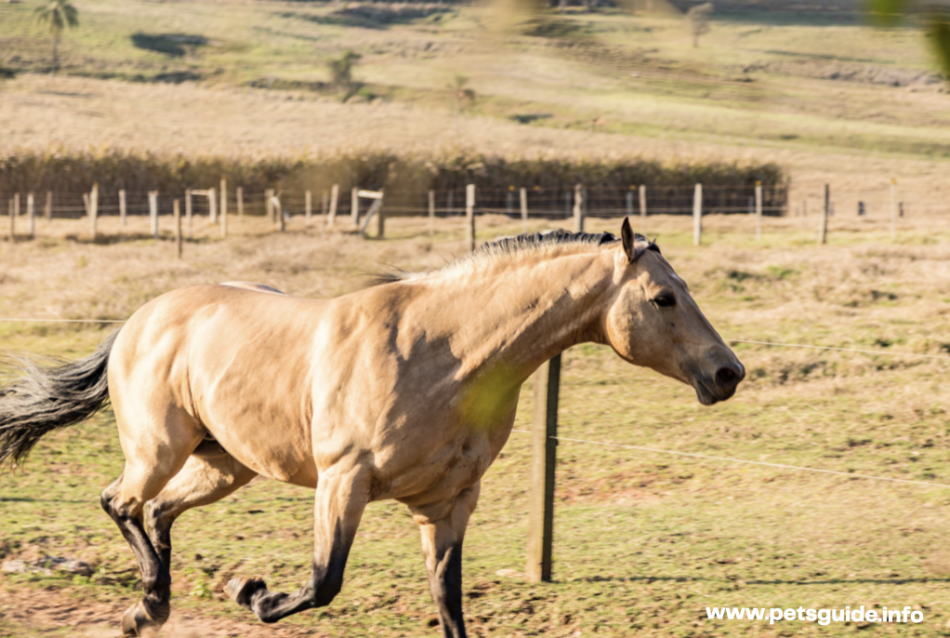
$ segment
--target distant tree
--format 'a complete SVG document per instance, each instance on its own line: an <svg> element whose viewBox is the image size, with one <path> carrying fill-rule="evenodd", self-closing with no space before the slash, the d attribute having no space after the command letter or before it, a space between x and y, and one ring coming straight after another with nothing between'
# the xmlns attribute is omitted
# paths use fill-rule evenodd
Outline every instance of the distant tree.
<svg viewBox="0 0 950 638"><path fill-rule="evenodd" d="M946 17L938 15L932 15L928 23L928 35L932 40L932 45L939 61L946 76L950 77L950 22Z"/></svg>
<svg viewBox="0 0 950 638"><path fill-rule="evenodd" d="M78 10L67 0L49 0L48 4L38 7L34 12L37 23L48 25L49 31L53 38L53 75L58 71L58 43L64 29L78 26Z"/></svg>
<svg viewBox="0 0 950 638"><path fill-rule="evenodd" d="M713 10L713 5L710 1L702 4L691 7L687 13L687 20L689 28L693 38L693 44L694 48L698 48L699 37L704 34L709 32L710 28L709 23L709 17Z"/></svg>
<svg viewBox="0 0 950 638"><path fill-rule="evenodd" d="M350 50L346 50L339 58L330 60L328 64L332 79L332 83L335 87L349 90L353 87L352 68L362 56Z"/></svg>
<svg viewBox="0 0 950 638"><path fill-rule="evenodd" d="M928 5L910 0L869 0L869 5L873 19L880 25L887 27L895 26L908 15L915 14L924 14L923 20L926 34L935 55L945 75L950 77L950 17L944 4L934 3Z"/></svg>

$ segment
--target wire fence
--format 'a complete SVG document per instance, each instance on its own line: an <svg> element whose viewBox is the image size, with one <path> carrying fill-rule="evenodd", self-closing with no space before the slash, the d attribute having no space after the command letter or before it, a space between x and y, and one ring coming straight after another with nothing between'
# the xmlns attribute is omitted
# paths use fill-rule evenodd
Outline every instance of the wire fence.
<svg viewBox="0 0 950 638"><path fill-rule="evenodd" d="M932 487L950 488L950 484L899 478L877 476L859 473L791 465L785 464L717 456L694 453L603 441L597 441L559 436L550 436L549 439L559 442L568 442L602 446L607 447L694 458L704 460L741 464L747 464L775 468L843 476L849 478L857 478L899 483L921 485ZM532 432L524 430L511 430L515 433L532 435Z"/></svg>
<svg viewBox="0 0 950 638"><path fill-rule="evenodd" d="M606 217L640 214L688 215L693 213L695 184L670 186L632 185L625 189L613 187L584 187L582 206L587 217ZM560 188L522 187L512 185L507 188L481 188L477 189L476 212L517 216L521 214L522 189L529 215L550 218L568 218L572 216L577 193L575 185ZM703 211L712 214L754 213L756 185L708 185L703 188ZM54 192L34 194L36 214L56 218L79 218L87 215L86 193ZM126 215L146 215L150 214L149 191L133 190L110 192L98 191L97 214L102 215L119 215L124 197ZM309 202L312 215L326 215L330 206L330 189L319 191L280 191L274 191L286 215L304 215ZM385 192L387 215L428 215L430 210L427 196L419 197L418 192L390 189ZM223 201L218 191L218 203L224 202L230 212L256 216L266 216L266 193L227 189ZM431 191L435 214L439 216L465 215L465 185L459 187ZM773 216L787 214L788 191L784 185L763 185L763 214ZM186 193L158 193L157 198L158 215L171 215L174 200L185 200ZM25 215L27 193L7 193L9 208L16 208L15 215ZM353 200L349 193L340 192L335 207L336 215L352 215ZM210 212L210 202L204 197L193 197L193 214L207 216Z"/></svg>
<svg viewBox="0 0 950 638"><path fill-rule="evenodd" d="M857 221L890 221L892 238L900 227L910 229L909 218L931 222L950 219L950 199L938 191L918 190L899 191L893 183L871 188L829 191L827 200L822 192L799 192L793 201L786 185L704 185L684 184L669 186L631 185L627 188L576 185L572 188L517 187L476 189L474 200L466 201L465 188L448 188L430 191L426 201L416 202L408 191L386 190L381 217L430 217L430 233L434 233L436 220L491 214L525 220L574 220L574 230L583 229L583 219L634 216L645 220L651 216L693 216L695 244L702 243L702 218L715 214L722 225L732 215L755 218L756 237L761 237L764 218L800 219L798 230L817 231L818 241L824 244L829 221L837 227ZM355 195L358 189L345 193L336 188L314 192L307 190L249 192L241 188L219 188L181 193L162 193L137 190L92 193L58 192L8 194L9 239L37 236L36 220L93 218L92 231L96 240L96 219L125 215L121 219L151 217L153 236L166 235L175 200L180 202L182 216L187 214L186 235L192 238L192 218L221 219L221 236L227 236L227 218L240 223L241 217L268 218L275 222L275 229L284 230L284 222L303 219L317 227L325 226L330 218L358 219L368 205ZM770 221L772 231L797 230L792 225L780 228ZM712 232L734 232L736 227L713 227ZM651 228L646 220L637 227L642 233Z"/></svg>

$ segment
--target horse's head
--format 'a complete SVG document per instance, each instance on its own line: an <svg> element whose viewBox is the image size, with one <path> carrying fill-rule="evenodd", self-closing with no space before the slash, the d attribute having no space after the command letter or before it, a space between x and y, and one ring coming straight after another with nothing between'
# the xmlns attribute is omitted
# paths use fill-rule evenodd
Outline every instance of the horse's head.
<svg viewBox="0 0 950 638"><path fill-rule="evenodd" d="M637 365L648 367L693 386L702 405L710 405L730 398L745 375L745 368L707 320L689 293L686 283L677 276L656 245L633 233L628 221L624 220L622 230L622 249L616 254L614 280L617 290L606 313L605 330L607 341L624 359Z"/></svg>

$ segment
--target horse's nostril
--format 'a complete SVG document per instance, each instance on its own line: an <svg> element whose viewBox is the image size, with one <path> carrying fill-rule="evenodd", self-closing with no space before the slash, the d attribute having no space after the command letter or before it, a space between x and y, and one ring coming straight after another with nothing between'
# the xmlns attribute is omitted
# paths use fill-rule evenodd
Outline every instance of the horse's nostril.
<svg viewBox="0 0 950 638"><path fill-rule="evenodd" d="M740 378L738 372L734 369L730 367L723 367L718 370L716 374L716 381L718 385L726 387L737 384Z"/></svg>

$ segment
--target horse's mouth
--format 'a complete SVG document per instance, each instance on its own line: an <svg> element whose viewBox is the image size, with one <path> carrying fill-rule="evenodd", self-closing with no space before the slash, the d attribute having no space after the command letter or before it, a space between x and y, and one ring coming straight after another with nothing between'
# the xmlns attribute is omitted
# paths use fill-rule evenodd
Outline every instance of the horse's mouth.
<svg viewBox="0 0 950 638"><path fill-rule="evenodd" d="M710 406L722 401L729 400L735 393L739 383L731 384L724 388L719 385L713 380L700 377L694 377L693 386L697 396L698 401L705 406Z"/></svg>

